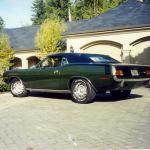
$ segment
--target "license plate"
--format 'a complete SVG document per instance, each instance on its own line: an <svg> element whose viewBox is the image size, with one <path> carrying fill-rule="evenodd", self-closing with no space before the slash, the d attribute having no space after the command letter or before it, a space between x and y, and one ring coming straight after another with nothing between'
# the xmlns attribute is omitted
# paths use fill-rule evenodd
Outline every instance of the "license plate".
<svg viewBox="0 0 150 150"><path fill-rule="evenodd" d="M133 76L139 76L139 74L138 70L131 70L132 77Z"/></svg>

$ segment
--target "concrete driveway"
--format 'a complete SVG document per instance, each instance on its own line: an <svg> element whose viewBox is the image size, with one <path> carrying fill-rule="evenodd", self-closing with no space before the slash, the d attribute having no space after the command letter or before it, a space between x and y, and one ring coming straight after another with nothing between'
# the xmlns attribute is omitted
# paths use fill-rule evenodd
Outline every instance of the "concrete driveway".
<svg viewBox="0 0 150 150"><path fill-rule="evenodd" d="M131 97L126 100L117 101L109 95L99 95L94 103L85 105L77 104L73 103L69 95L60 94L38 93L32 93L29 97L23 98L18 98L12 97L10 93L0 95L0 150L92 150L125 149L150 148L150 89L141 88L133 91Z"/></svg>

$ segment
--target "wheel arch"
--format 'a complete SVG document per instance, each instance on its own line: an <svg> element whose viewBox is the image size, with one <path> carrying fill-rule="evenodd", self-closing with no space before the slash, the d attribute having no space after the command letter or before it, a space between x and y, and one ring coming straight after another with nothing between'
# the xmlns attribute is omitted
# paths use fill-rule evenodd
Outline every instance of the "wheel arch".
<svg viewBox="0 0 150 150"><path fill-rule="evenodd" d="M9 76L8 83L11 83L12 80L15 79L21 80L19 77L15 76L11 76L10 78Z"/></svg>
<svg viewBox="0 0 150 150"><path fill-rule="evenodd" d="M68 82L68 88L70 89L71 88L71 84L74 80L79 79L84 79L85 80L91 85L95 92L97 92L97 90L90 80L91 79L86 78L88 77L80 76L74 76L70 78Z"/></svg>

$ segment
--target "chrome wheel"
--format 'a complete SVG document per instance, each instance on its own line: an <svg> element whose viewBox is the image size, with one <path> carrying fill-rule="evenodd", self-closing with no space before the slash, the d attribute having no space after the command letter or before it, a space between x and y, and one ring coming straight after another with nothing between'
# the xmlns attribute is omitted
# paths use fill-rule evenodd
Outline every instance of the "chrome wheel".
<svg viewBox="0 0 150 150"><path fill-rule="evenodd" d="M73 91L73 96L79 100L77 101L84 101L85 100L88 93L87 90L88 92L86 83L82 81L83 82L79 82L75 84Z"/></svg>
<svg viewBox="0 0 150 150"><path fill-rule="evenodd" d="M90 103L93 102L96 95L96 93L89 82L87 80L83 79L74 79L71 84L71 94L73 99L72 100L77 103L84 104Z"/></svg>
<svg viewBox="0 0 150 150"><path fill-rule="evenodd" d="M13 82L11 85L11 90L14 95L19 95L23 93L24 91L24 86L22 82L23 81L16 80L18 81Z"/></svg>

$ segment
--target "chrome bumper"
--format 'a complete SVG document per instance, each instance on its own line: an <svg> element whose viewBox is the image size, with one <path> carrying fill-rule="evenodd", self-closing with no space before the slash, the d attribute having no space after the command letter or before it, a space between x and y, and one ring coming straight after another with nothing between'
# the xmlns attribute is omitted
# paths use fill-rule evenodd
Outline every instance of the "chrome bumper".
<svg viewBox="0 0 150 150"><path fill-rule="evenodd" d="M130 87L134 88L142 86L145 86L150 80L150 78L144 78L134 79L136 78L132 79L119 79L116 77L114 77L114 81L118 83L116 88L132 88Z"/></svg>
<svg viewBox="0 0 150 150"><path fill-rule="evenodd" d="M118 82L133 82L144 81L142 82L149 81L150 79L150 78L139 78L135 79L137 78L129 79L119 79L115 76L114 75L114 80Z"/></svg>

